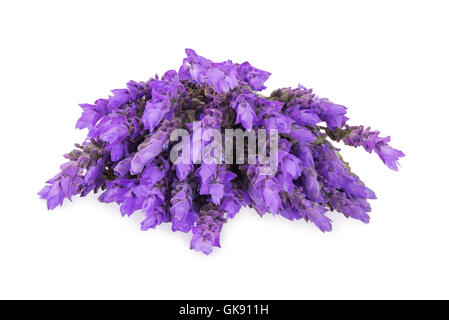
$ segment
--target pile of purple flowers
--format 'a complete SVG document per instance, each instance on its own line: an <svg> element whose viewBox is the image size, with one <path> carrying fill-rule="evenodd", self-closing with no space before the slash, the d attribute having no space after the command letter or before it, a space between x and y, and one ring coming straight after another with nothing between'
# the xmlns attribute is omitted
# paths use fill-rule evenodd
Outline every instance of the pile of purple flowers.
<svg viewBox="0 0 449 320"><path fill-rule="evenodd" d="M61 166L61 170L38 194L47 201L47 209L53 209L75 195L85 196L90 192L103 191L98 200L105 203L114 202L120 205L121 215L128 216L139 210L145 214L140 229L154 228L162 223L171 223L173 231L192 232L191 248L207 254L220 245L220 232L224 223L237 214L242 206L249 206L262 215L268 212L293 220L305 219L312 222L322 231L331 231L332 225L325 212L334 210L367 223L369 219L370 206L367 199L375 199L375 195L350 169L330 140L339 141L354 147L362 146L368 153L374 151L390 169L397 170L399 157L405 156L402 152L389 146L390 137L379 137L379 132L360 126L347 126L346 108L316 95L304 87L276 89L268 98L260 94L270 73L255 68L247 62L239 64L230 61L215 63L187 49L187 56L178 72L171 70L146 82L129 82L126 89L112 90L113 95L106 99L99 99L93 104L82 104L83 114L76 124L77 129L88 129L87 139L64 157L69 160ZM170 160L170 152L175 143L169 139L173 130L181 128L192 132L193 122L199 122L202 128L212 128L220 130L240 128L245 130L276 129L279 133L278 156L278 169L274 175L261 174L262 164L258 162L245 164L211 163L174 164Z"/></svg>

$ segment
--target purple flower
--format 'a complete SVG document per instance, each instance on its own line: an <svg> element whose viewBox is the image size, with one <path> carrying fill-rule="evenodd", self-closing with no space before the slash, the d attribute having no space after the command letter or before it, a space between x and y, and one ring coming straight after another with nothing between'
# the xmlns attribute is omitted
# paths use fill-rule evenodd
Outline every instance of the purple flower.
<svg viewBox="0 0 449 320"><path fill-rule="evenodd" d="M279 156L280 166L282 173L286 176L292 179L297 179L300 175L302 171L302 170L299 159L290 153L280 150L279 152Z"/></svg>
<svg viewBox="0 0 449 320"><path fill-rule="evenodd" d="M111 161L115 162L120 160L123 157L124 153L124 147L122 143L117 143L110 146L110 151Z"/></svg>
<svg viewBox="0 0 449 320"><path fill-rule="evenodd" d="M64 197L65 197L61 183L62 182L58 182L51 185L46 186L38 193L42 199L46 199L47 201L47 206L48 210L52 210L53 209L59 205L62 205Z"/></svg>
<svg viewBox="0 0 449 320"><path fill-rule="evenodd" d="M92 106L92 108L85 107L81 117L79 119L76 124L76 128L78 129L91 128L95 125L100 118L101 114L93 108L95 106Z"/></svg>
<svg viewBox="0 0 449 320"><path fill-rule="evenodd" d="M324 215L324 214L327 210L321 207L316 207L314 208L311 204L306 210L305 208L306 217L311 221L323 232L328 232L332 230L331 220Z"/></svg>
<svg viewBox="0 0 449 320"><path fill-rule="evenodd" d="M320 200L321 196L320 192L321 188L321 187L317 179L317 174L314 169L306 168L303 173L301 182L304 188L305 193L308 198L308 199L316 201Z"/></svg>
<svg viewBox="0 0 449 320"><path fill-rule="evenodd" d="M320 116L323 121L325 121L329 129L341 128L349 118L345 117L346 111L346 107L332 103L328 100L324 99L320 102L319 106L321 110Z"/></svg>
<svg viewBox="0 0 449 320"><path fill-rule="evenodd" d="M212 64L210 69L208 71L206 77L206 82L213 86L217 92L221 93L225 93L235 88L238 84L239 76L237 72L237 66L230 61L220 63L216 63Z"/></svg>
<svg viewBox="0 0 449 320"><path fill-rule="evenodd" d="M255 112L253 103L255 102L254 97L248 94L241 94L232 102L231 106L236 110L237 114L236 124L241 123L244 128L248 130L253 128L253 126L257 120L257 116Z"/></svg>
<svg viewBox="0 0 449 320"><path fill-rule="evenodd" d="M262 190L262 196L267 206L272 213L277 213L280 208L282 208L282 204L281 199L279 195L280 189L279 185L274 181L271 179L266 179Z"/></svg>
<svg viewBox="0 0 449 320"><path fill-rule="evenodd" d="M170 201L172 205L170 209L170 213L172 218L172 230L174 231L189 232L192 228L196 220L197 220L197 216L193 209L192 204L192 195L193 191L190 185L184 182L178 182L175 187L172 193L173 197Z"/></svg>
<svg viewBox="0 0 449 320"><path fill-rule="evenodd" d="M193 170L193 165L191 164L185 164L181 163L175 165L176 169L176 173L179 180L182 181L186 179Z"/></svg>
<svg viewBox="0 0 449 320"><path fill-rule="evenodd" d="M45 186L38 194L41 199L45 199L47 202L47 206L48 210L52 210L58 206L58 205L62 205L64 199L66 198L70 200L73 195L80 193L81 186L83 182L83 178L79 175L81 170L78 163L74 161L70 161L60 166L61 172L51 179L47 181L48 185Z"/></svg>
<svg viewBox="0 0 449 320"><path fill-rule="evenodd" d="M197 176L199 176L202 184L207 185L209 184L209 182L216 178L217 174L217 168L216 164L209 164L203 163L197 171Z"/></svg>
<svg viewBox="0 0 449 320"><path fill-rule="evenodd" d="M309 130L305 128L298 126L294 125L291 130L288 132L290 137L291 137L297 141L302 145L304 145L312 143L316 141L317 137Z"/></svg>
<svg viewBox="0 0 449 320"><path fill-rule="evenodd" d="M264 120L265 127L269 133L271 130L276 130L280 133L289 133L291 130L291 126L293 121L288 117L280 114L277 114Z"/></svg>
<svg viewBox="0 0 449 320"><path fill-rule="evenodd" d="M123 125L119 125L112 127L111 127L106 131L100 134L100 139L111 144L115 143L122 140L128 133L128 129L126 125L122 124Z"/></svg>
<svg viewBox="0 0 449 320"><path fill-rule="evenodd" d="M312 153L309 147L302 145L300 149L299 147L297 151L298 152L298 156L301 162L301 164L305 167L314 167L315 163L314 162Z"/></svg>
<svg viewBox="0 0 449 320"><path fill-rule="evenodd" d="M208 255L213 251L213 247L220 247L220 233L222 226L225 221L223 217L223 212L215 209L205 209L200 213L200 217L195 226L192 230L193 236L191 241L190 248Z"/></svg>
<svg viewBox="0 0 449 320"><path fill-rule="evenodd" d="M112 109L116 109L121 107L125 104L130 100L130 97L128 89L114 89L116 90L112 90L112 91L114 95L113 96L109 98L109 107Z"/></svg>
<svg viewBox="0 0 449 320"><path fill-rule="evenodd" d="M164 211L158 208L148 213L147 212L145 219L142 221L141 226L141 231L145 231L151 228L155 228L166 220L165 213Z"/></svg>
<svg viewBox="0 0 449 320"><path fill-rule="evenodd" d="M153 139L149 144L137 152L134 156L131 162L131 167L130 172L133 174L137 174L141 172L146 164L151 161L154 160L157 155L159 155L162 150L164 143L163 141L157 139Z"/></svg>
<svg viewBox="0 0 449 320"><path fill-rule="evenodd" d="M142 117L142 121L146 129L150 129L151 132L154 131L155 127L159 125L159 124L163 119L165 115L169 112L168 109L164 103L165 103L165 101L161 101L156 103L151 102L147 102L146 105L145 111Z"/></svg>
<svg viewBox="0 0 449 320"><path fill-rule="evenodd" d="M185 49L187 56L183 61L183 63L178 73L181 80L187 80L192 79L199 83L205 83L206 75L212 64L212 61L209 60L197 55L195 51L191 49Z"/></svg>
<svg viewBox="0 0 449 320"><path fill-rule="evenodd" d="M398 169L398 161L400 157L404 157L405 155L402 151L395 149L388 145L379 145L375 150L375 151L379 156L384 163L391 169L397 171Z"/></svg>
<svg viewBox="0 0 449 320"><path fill-rule="evenodd" d="M131 162L131 166L130 170L131 174L137 174L141 172L146 165L157 157L168 145L167 141L169 137L172 127L171 128L172 123L168 122L164 124L166 125L160 127L155 134L152 135L151 138L139 145L139 150L134 156Z"/></svg>
<svg viewBox="0 0 449 320"><path fill-rule="evenodd" d="M234 197L226 197L223 201L220 208L227 213L226 218L234 218L234 217L239 211L242 206L240 201L238 198Z"/></svg>
<svg viewBox="0 0 449 320"><path fill-rule="evenodd" d="M286 110L287 115L296 121L296 123L302 126L307 126L305 125L313 126L320 122L322 122L321 121L320 117L316 114L315 110L305 109L301 109L300 105L295 105Z"/></svg>
<svg viewBox="0 0 449 320"><path fill-rule="evenodd" d="M267 88L263 85L269 77L270 73L253 67L247 62L240 65L236 64L229 60L221 63L215 63L196 54L196 52L190 49L186 49L187 56L184 60L182 65L178 73L181 80L187 80L191 79L199 83L205 83L211 86L219 93L225 93L237 87L240 81L249 85L251 89L259 91Z"/></svg>
<svg viewBox="0 0 449 320"><path fill-rule="evenodd" d="M85 182L88 184L92 184L99 178L100 178L103 171L103 166L104 166L103 162L99 159L96 165L89 168L86 173L84 177Z"/></svg>
<svg viewBox="0 0 449 320"><path fill-rule="evenodd" d="M145 129L150 129L151 132L165 119L171 120L174 106L171 101L173 99L179 94L183 93L184 89L180 83L176 72L172 70L165 73L161 80L155 80L150 83L152 90L152 97L151 101L146 102L145 110L142 116L142 120Z"/></svg>
<svg viewBox="0 0 449 320"><path fill-rule="evenodd" d="M397 171L398 169L398 161L400 157L404 157L406 155L401 151L393 148L389 145L390 137L384 137L386 138L379 137L380 131L370 131L370 127L366 128L366 129L362 126L350 127L346 125L345 130L348 134L343 139L344 143L355 147L362 146L366 151L370 153L373 151L377 153L382 161L391 169ZM341 137L337 136L336 139L337 140L341 139Z"/></svg>
<svg viewBox="0 0 449 320"><path fill-rule="evenodd" d="M210 186L210 193L212 198L212 202L217 205L219 205L222 198L223 198L224 194L224 185L220 183L215 183Z"/></svg>
<svg viewBox="0 0 449 320"><path fill-rule="evenodd" d="M123 160L116 164L114 171L117 175L121 177L128 173L130 169L131 165L131 158L127 158Z"/></svg>
<svg viewBox="0 0 449 320"><path fill-rule="evenodd" d="M146 91L145 83L132 81L130 81L127 83L129 98L132 100L138 100L142 98L146 93L147 89Z"/></svg>
<svg viewBox="0 0 449 320"><path fill-rule="evenodd" d="M163 158L159 158L158 160L153 161L147 165L145 169L142 173L140 179L142 181L150 185L154 185L161 181L164 177L165 178L169 171L169 166L168 161Z"/></svg>
<svg viewBox="0 0 449 320"><path fill-rule="evenodd" d="M238 66L238 72L242 80L243 81L249 84L252 90L260 91L266 88L264 84L268 79L270 77L271 73L255 68L248 63L249 62L245 62Z"/></svg>

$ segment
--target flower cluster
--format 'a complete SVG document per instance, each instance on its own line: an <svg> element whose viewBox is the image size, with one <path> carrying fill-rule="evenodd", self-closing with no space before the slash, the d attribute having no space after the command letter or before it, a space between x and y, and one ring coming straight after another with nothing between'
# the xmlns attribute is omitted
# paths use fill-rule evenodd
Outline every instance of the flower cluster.
<svg viewBox="0 0 449 320"><path fill-rule="evenodd" d="M368 152L374 151L389 168L397 171L399 158L405 154L389 146L390 137L379 137L379 132L360 126L347 126L346 108L314 94L311 90L304 87L277 89L268 96L260 95L271 73L255 68L247 62L240 64L229 61L216 63L198 55L192 49L186 49L187 56L178 71L170 70L161 77L156 76L145 82L128 82L127 88L114 90L108 99L99 99L93 104L81 104L82 114L75 127L88 130L87 139L64 157L68 160L61 166L61 170L38 194L47 201L47 209L53 209L75 195L85 196L90 192L103 191L98 200L106 203L117 202L124 217L139 211L143 213L142 230L154 228L162 223L171 223L173 231L192 232L191 248L207 254L220 245L220 232L224 224L238 213L243 205L253 208L261 215L269 212L293 220L304 219L311 222L324 232L332 229L331 221L325 214L334 210L367 223L370 209L367 199L375 199L375 195L351 170L330 140L339 141L354 147L362 146ZM169 139L175 128L189 131L188 141L195 140L194 123L199 123L201 128L212 128L223 132L227 129L258 130L275 131L279 133L276 169L272 174L265 174L266 165L258 158L249 163L210 162L172 163L170 155L177 142ZM202 139L200 152L204 152L214 141ZM192 150L192 157L199 150Z"/></svg>

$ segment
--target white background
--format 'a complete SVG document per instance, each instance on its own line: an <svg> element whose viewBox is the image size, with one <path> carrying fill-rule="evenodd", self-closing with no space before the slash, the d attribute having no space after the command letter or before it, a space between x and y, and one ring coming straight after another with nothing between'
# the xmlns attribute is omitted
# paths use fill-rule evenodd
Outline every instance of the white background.
<svg viewBox="0 0 449 320"><path fill-rule="evenodd" d="M447 121L448 117L448 1L229 1L2 1L0 5L1 174L0 245L0 298L83 298L192 299L407 298L449 298L448 167ZM333 232L325 234L303 221L291 222L280 217L265 216L262 220L253 210L244 210L223 228L222 247L208 257L189 249L190 235L171 232L169 225L145 232L139 230L140 214L122 219L117 205L99 203L94 196L76 199L49 213L36 194L64 161L62 154L72 149L73 143L82 141L87 132L75 130L74 125L81 112L78 103L92 103L95 99L108 96L110 89L123 88L128 80L147 80L156 73L180 66L186 46L215 61L230 59L236 62L250 61L254 66L272 72L267 91L284 86L296 86L298 82L314 89L320 95L347 106L351 124L369 125L392 137L392 145L406 152L400 172L389 171L377 157L361 150L342 147L342 153L353 169L377 194L369 226L332 212Z"/></svg>

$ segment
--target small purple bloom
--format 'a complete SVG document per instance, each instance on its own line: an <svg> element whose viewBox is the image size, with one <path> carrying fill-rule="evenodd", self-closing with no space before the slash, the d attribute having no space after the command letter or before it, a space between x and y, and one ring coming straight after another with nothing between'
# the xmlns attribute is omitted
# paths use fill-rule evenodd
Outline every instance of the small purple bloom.
<svg viewBox="0 0 449 320"><path fill-rule="evenodd" d="M210 193L214 204L219 205L222 198L223 198L224 194L224 185L219 183L215 183L211 185L210 186Z"/></svg>
<svg viewBox="0 0 449 320"><path fill-rule="evenodd" d="M255 68L248 62L244 62L244 63L238 66L238 72L243 81L248 83L252 90L260 91L266 88L264 84L268 79L270 77L271 73Z"/></svg>
<svg viewBox="0 0 449 320"><path fill-rule="evenodd" d="M322 120L326 122L329 129L341 128L349 118L345 117L346 111L346 107L332 103L329 100L323 99L319 105L321 112L320 116Z"/></svg>
<svg viewBox="0 0 449 320"><path fill-rule="evenodd" d="M281 199L279 195L280 189L279 185L276 183L271 179L267 179L265 182L262 193L263 198L269 209L272 213L277 213L280 208L282 208L282 204Z"/></svg>
<svg viewBox="0 0 449 320"><path fill-rule="evenodd" d="M131 162L131 168L130 172L133 174L137 174L141 172L147 163L151 161L160 154L163 148L164 143L165 142L157 139L152 139L149 144L137 152L134 156Z"/></svg>
<svg viewBox="0 0 449 320"><path fill-rule="evenodd" d="M243 94L238 96L236 100L232 104L232 108L236 109L237 115L236 123L241 123L246 130L252 129L254 124L257 120L257 116L254 110L254 106L253 105L254 101L254 97L247 94Z"/></svg>

